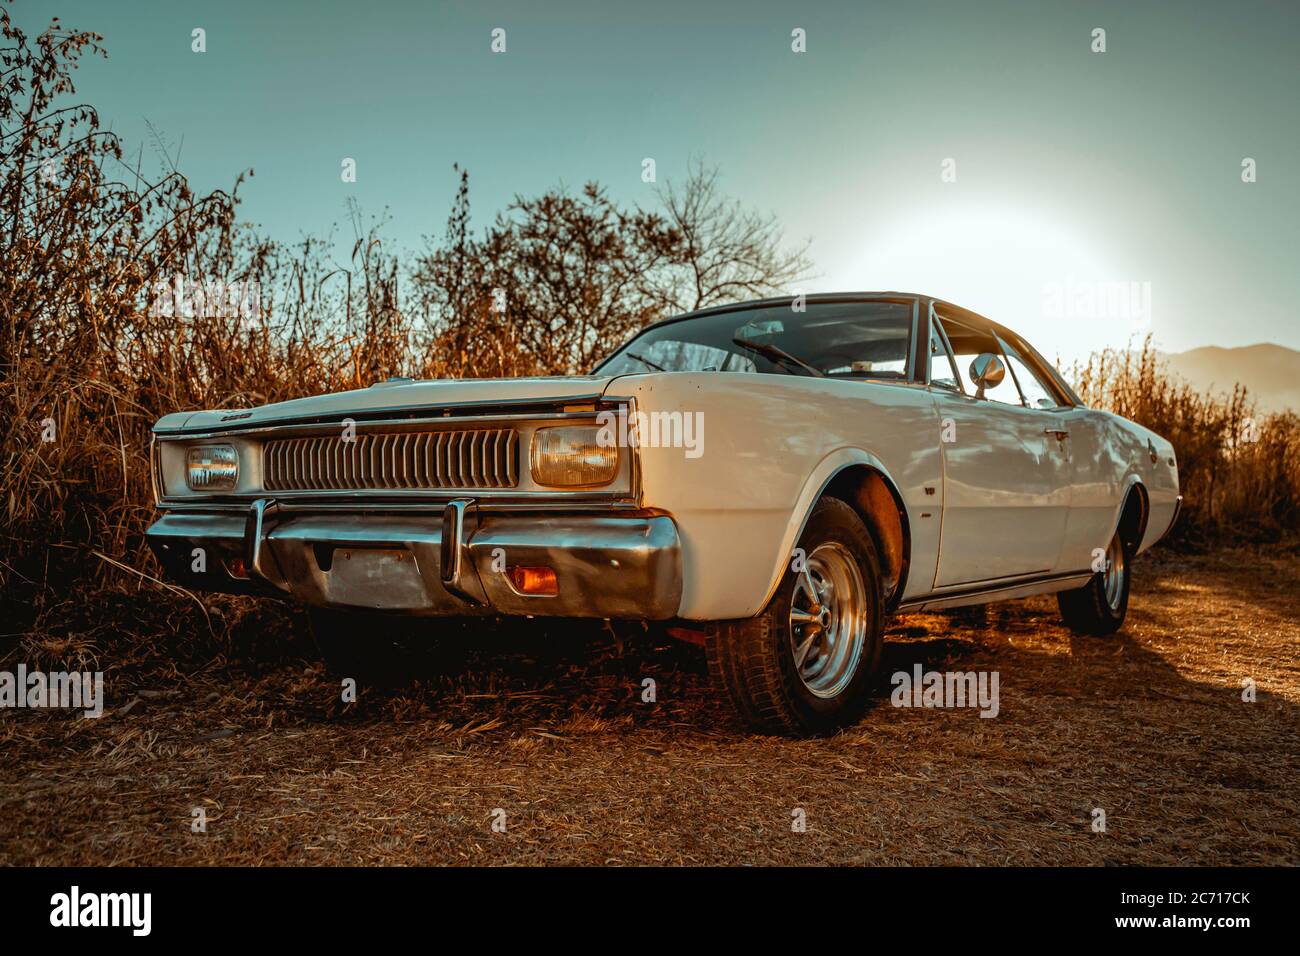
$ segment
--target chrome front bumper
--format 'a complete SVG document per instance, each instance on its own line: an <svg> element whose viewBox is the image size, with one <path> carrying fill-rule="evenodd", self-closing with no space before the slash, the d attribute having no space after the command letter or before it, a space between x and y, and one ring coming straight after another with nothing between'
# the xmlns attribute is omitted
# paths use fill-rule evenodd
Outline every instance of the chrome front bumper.
<svg viewBox="0 0 1300 956"><path fill-rule="evenodd" d="M273 500L256 501L246 514L169 512L147 531L148 542L169 577L196 590L283 596L322 607L362 608L422 615L524 615L662 620L676 616L682 592L681 547L676 527L671 517L571 516L479 514L472 500L462 498L432 516L388 514L292 514L279 512ZM508 569L518 566L554 568L559 592L552 596L522 594L513 584Z"/></svg>

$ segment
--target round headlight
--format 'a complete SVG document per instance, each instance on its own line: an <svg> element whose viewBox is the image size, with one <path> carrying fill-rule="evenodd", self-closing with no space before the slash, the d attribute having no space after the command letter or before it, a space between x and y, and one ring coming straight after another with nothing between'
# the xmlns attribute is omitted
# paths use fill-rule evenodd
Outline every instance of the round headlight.
<svg viewBox="0 0 1300 956"><path fill-rule="evenodd" d="M186 481L189 488L195 491L225 491L234 490L238 477L239 464L237 451L232 444L198 446L188 449L186 459Z"/></svg>
<svg viewBox="0 0 1300 956"><path fill-rule="evenodd" d="M539 484L556 487L588 487L608 484L616 477L618 469L618 449L614 445L603 446L596 440L601 428L594 426L561 426L540 428L533 435L530 452L531 477Z"/></svg>

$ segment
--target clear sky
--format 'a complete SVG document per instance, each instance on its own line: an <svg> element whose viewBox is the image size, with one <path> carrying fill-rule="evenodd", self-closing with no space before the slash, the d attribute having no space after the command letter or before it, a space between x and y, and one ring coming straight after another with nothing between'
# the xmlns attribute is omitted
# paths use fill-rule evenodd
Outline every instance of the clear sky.
<svg viewBox="0 0 1300 956"><path fill-rule="evenodd" d="M1020 330L1048 356L1074 356L1151 331L1166 350L1272 341L1300 349L1300 104L1300 2L973 2L822 3L718 2L483 2L223 0L18 0L11 13L30 30L57 14L66 25L103 33L110 59L83 62L78 91L149 165L155 162L146 119L180 152L180 166L198 189L227 188L241 170L252 168L241 213L274 237L290 240L344 221L347 197L392 220L386 234L406 248L442 231L455 185L452 162L469 167L475 221L481 226L513 195L596 179L619 200L653 205L652 187L641 182L642 158L655 158L659 180L681 176L692 156L720 166L729 193L780 218L791 241L809 238L817 276L803 291L899 288L942 295ZM357 160L357 182L340 181L344 157ZM491 52L491 30L506 30L506 53ZM207 53L190 51L195 27L206 30ZM1242 160L1255 159L1257 182L1242 183ZM806 30L806 53L791 51L793 29ZM1105 29L1105 53L1092 52L1094 27Z"/></svg>

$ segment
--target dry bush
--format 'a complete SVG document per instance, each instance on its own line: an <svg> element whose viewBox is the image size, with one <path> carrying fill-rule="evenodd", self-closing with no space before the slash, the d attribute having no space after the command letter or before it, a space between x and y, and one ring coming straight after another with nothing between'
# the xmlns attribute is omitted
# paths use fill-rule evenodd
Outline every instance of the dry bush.
<svg viewBox="0 0 1300 956"><path fill-rule="evenodd" d="M7 11L0 10L3 44L0 53L0 165L6 172L0 190L0 237L6 266L0 272L0 368L3 372L0 448L5 513L0 558L6 612L19 590L37 602L94 548L124 554L126 537L142 525L148 500L148 471L141 448L162 395L151 393L157 368L153 345L167 334L140 327L139 304L145 289L192 248L196 234L230 228L232 205L227 195L194 198L183 178L171 173L152 183L135 178L123 164L120 144L101 130L93 108L60 104L72 90L70 72L82 52L100 53L97 35L63 30L57 21L32 42L12 24Z"/></svg>
<svg viewBox="0 0 1300 956"><path fill-rule="evenodd" d="M1259 417L1244 387L1238 384L1230 395L1200 393L1171 377L1147 338L1141 350L1105 350L1072 371L1076 391L1087 404L1108 410L1139 423L1169 439L1176 449L1185 510L1174 533L1175 542L1197 547L1234 541L1273 541L1300 530L1300 418L1291 411Z"/></svg>
<svg viewBox="0 0 1300 956"><path fill-rule="evenodd" d="M151 424L167 411L244 406L373 383L393 373L439 374L433 343L422 352L398 304L399 263L354 211L355 240L346 264L332 263L333 241L308 239L290 248L261 239L235 221L238 189L197 198L173 168L152 179L125 163L119 140L102 129L93 107L66 104L77 59L85 53L101 54L98 35L64 29L58 22L31 39L0 8L0 170L0 241L6 266L0 272L0 446L4 516L0 528L0 607L7 624L28 627L50 607L82 602L96 588L152 588L136 569L153 570L142 537L153 513L147 450ZM239 312L218 296L175 296L178 281L183 289L260 289L257 312Z"/></svg>

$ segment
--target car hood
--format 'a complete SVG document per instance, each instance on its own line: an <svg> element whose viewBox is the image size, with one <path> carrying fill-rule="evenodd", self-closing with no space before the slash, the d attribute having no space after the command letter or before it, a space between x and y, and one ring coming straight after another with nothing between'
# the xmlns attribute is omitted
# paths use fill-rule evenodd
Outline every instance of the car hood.
<svg viewBox="0 0 1300 956"><path fill-rule="evenodd" d="M613 378L605 376L559 376L524 378L448 380L396 380L361 389L291 400L250 409L223 409L177 413L165 416L154 425L154 432L203 431L254 427L260 425L328 419L354 414L372 415L384 412L478 404L505 404L552 401L563 399L589 399L600 396Z"/></svg>

